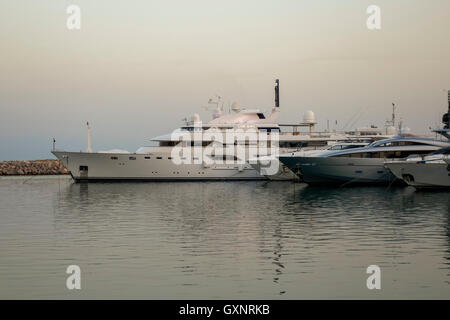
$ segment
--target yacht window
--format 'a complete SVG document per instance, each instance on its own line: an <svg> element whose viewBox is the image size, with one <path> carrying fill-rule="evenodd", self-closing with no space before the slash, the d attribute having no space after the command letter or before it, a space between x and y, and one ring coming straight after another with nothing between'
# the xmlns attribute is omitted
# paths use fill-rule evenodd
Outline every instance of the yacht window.
<svg viewBox="0 0 450 320"><path fill-rule="evenodd" d="M322 147L327 145L327 142L325 141L310 141L306 143L306 146L311 147Z"/></svg>
<svg viewBox="0 0 450 320"><path fill-rule="evenodd" d="M382 151L384 152L380 152L380 158L390 159L391 158L396 158L395 154L397 153L394 151ZM400 155L399 153L397 157L400 157Z"/></svg>
<svg viewBox="0 0 450 320"><path fill-rule="evenodd" d="M171 147L176 145L180 142L178 141L160 141L159 144L159 146L162 146Z"/></svg>
<svg viewBox="0 0 450 320"><path fill-rule="evenodd" d="M352 158L362 158L364 157L366 153L358 152L360 153L351 153L350 156Z"/></svg>
<svg viewBox="0 0 450 320"><path fill-rule="evenodd" d="M129 157L129 160L136 160L136 157Z"/></svg>
<svg viewBox="0 0 450 320"><path fill-rule="evenodd" d="M293 142L283 141L279 143L279 147L282 148L300 148L308 146L308 143L306 142Z"/></svg>
<svg viewBox="0 0 450 320"><path fill-rule="evenodd" d="M281 132L280 128L275 127L269 128L259 127L258 130L260 132L264 133L264 132L269 134L271 132L276 132L281 133Z"/></svg>
<svg viewBox="0 0 450 320"><path fill-rule="evenodd" d="M410 155L424 155L428 153L430 151L422 150L424 151L414 150L411 150L407 151L392 151L370 152L358 153L339 155L336 157L342 157L363 158L383 158L387 159L404 158L408 157Z"/></svg>
<svg viewBox="0 0 450 320"><path fill-rule="evenodd" d="M382 147L399 146L410 146L423 145L427 145L429 144L419 142L409 141L391 141L393 142L388 142L377 145L376 147Z"/></svg>
<svg viewBox="0 0 450 320"><path fill-rule="evenodd" d="M111 160L118 160L118 157L115 156L111 156Z"/></svg>
<svg viewBox="0 0 450 320"><path fill-rule="evenodd" d="M347 146L342 146L342 149L350 149L363 147L366 145L345 145Z"/></svg>
<svg viewBox="0 0 450 320"><path fill-rule="evenodd" d="M146 155L145 159L151 159L151 157L147 156Z"/></svg>
<svg viewBox="0 0 450 320"><path fill-rule="evenodd" d="M191 141L190 144L191 147L198 146L206 147L207 146L213 142L214 141Z"/></svg>
<svg viewBox="0 0 450 320"><path fill-rule="evenodd" d="M333 156L331 157L335 157L352 158L368 158L373 157L367 152L356 152L358 153L353 153L341 154Z"/></svg>
<svg viewBox="0 0 450 320"><path fill-rule="evenodd" d="M384 157L382 156L383 152L365 152L363 156L363 158L379 158Z"/></svg>
<svg viewBox="0 0 450 320"><path fill-rule="evenodd" d="M158 159L162 159L162 157L155 157Z"/></svg>
<svg viewBox="0 0 450 320"><path fill-rule="evenodd" d="M403 151L392 151L370 152L361 152L345 154L337 155L333 157L337 157L358 158L383 158L388 159L401 158L405 158L409 156L410 155L424 155L429 153L429 151L425 150L419 151L421 150L411 150L405 151L407 150Z"/></svg>

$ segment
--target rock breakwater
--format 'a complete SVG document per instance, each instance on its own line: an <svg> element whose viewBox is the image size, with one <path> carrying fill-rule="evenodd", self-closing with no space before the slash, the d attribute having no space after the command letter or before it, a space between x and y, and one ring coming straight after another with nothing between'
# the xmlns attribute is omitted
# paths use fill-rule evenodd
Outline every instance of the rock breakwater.
<svg viewBox="0 0 450 320"><path fill-rule="evenodd" d="M6 161L0 162L0 176L19 175L59 175L68 174L67 170L62 164L59 160L48 159L46 160L20 161Z"/></svg>

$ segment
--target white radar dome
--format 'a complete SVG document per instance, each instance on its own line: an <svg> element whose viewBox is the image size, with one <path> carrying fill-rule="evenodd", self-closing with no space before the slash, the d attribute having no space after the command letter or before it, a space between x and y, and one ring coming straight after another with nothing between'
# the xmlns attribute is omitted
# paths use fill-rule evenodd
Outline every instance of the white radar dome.
<svg viewBox="0 0 450 320"><path fill-rule="evenodd" d="M313 111L306 111L303 116L303 122L306 123L314 123L315 121L315 115Z"/></svg>
<svg viewBox="0 0 450 320"><path fill-rule="evenodd" d="M231 109L236 112L238 112L240 109L239 105L238 105L235 101L232 105Z"/></svg>
<svg viewBox="0 0 450 320"><path fill-rule="evenodd" d="M195 113L192 117L191 119L193 123L199 123L201 121L200 116L199 114Z"/></svg>

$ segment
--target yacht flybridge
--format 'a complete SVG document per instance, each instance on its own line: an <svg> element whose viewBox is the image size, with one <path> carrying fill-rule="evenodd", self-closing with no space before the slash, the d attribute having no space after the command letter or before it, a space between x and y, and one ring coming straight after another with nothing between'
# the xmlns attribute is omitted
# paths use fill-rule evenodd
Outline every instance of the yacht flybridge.
<svg viewBox="0 0 450 320"><path fill-rule="evenodd" d="M279 80L275 82L275 104L268 116L257 109L242 109L235 104L229 113L223 113L223 109L218 102L212 120L203 124L198 114L194 115L191 120L172 133L151 139L157 146L143 146L134 153L129 153L119 150L92 152L90 145L90 134L88 134L88 152L51 151L68 170L75 181L154 180L166 181L179 180L260 180L272 176L276 179L293 179L295 175L277 162L274 166L269 161L270 174L263 174L249 164L249 159L293 151L304 148L311 149L322 148L339 141L363 141L370 142L391 136L380 131L369 134L350 134L330 132L315 132L314 112L308 111L304 116L302 122L285 125L278 124L279 106ZM299 129L307 127L307 131L302 133Z"/></svg>

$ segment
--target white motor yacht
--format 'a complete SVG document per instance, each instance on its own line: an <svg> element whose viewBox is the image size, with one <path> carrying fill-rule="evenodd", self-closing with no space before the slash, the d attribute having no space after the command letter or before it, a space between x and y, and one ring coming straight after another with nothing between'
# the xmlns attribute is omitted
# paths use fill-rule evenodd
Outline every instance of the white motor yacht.
<svg viewBox="0 0 450 320"><path fill-rule="evenodd" d="M300 172L296 171L294 172L280 161L279 162L278 155L271 155L269 156L263 156L258 158L252 159L251 158L249 162L253 168L266 176L270 180L294 180L298 181L301 180L301 176ZM334 151L355 148L363 147L369 144L368 142L335 142L325 147L313 148L304 148L290 152L291 156L312 156L317 155L326 151ZM279 166L279 171L275 174L265 174L263 165L261 165L270 161L277 162Z"/></svg>
<svg viewBox="0 0 450 320"><path fill-rule="evenodd" d="M398 159L405 158L411 155L424 155L439 149L450 146L450 142L437 140L427 138L399 136L394 138L381 140L364 147L336 151L332 150L327 150L313 156L307 156L287 154L280 155L279 159L294 172L299 172L303 181L310 184L337 184L341 185L348 184L386 184L396 179L384 165L385 159Z"/></svg>
<svg viewBox="0 0 450 320"><path fill-rule="evenodd" d="M450 187L450 148L448 147L432 153L424 157L411 157L405 160L393 161L386 161L385 166L399 179L401 179L411 186L418 188L433 188ZM450 139L450 91L448 91L448 112L444 114L442 120L444 127L434 131L442 135L448 139Z"/></svg>
<svg viewBox="0 0 450 320"><path fill-rule="evenodd" d="M390 161L385 161L385 166L399 179L403 180L409 185L418 188L431 188L450 187L450 146L436 151L424 157L411 157L404 160Z"/></svg>

